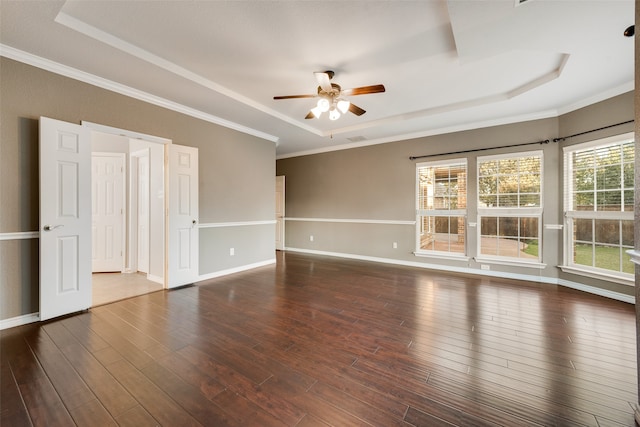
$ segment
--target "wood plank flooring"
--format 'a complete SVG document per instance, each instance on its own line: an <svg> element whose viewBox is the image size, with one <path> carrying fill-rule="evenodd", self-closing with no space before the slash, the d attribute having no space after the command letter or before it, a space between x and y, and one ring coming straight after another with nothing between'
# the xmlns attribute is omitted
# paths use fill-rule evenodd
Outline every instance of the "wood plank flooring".
<svg viewBox="0 0 640 427"><path fill-rule="evenodd" d="M204 282L196 286L145 295L97 307L83 314L1 331L0 426L301 426L632 426L637 387L634 306L552 285L444 273L419 269L291 253L278 253L277 264Z"/></svg>

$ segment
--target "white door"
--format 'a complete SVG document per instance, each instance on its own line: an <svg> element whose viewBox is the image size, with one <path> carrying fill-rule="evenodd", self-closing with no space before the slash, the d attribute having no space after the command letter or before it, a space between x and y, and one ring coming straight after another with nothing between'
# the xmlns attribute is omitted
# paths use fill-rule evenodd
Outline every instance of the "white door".
<svg viewBox="0 0 640 427"><path fill-rule="evenodd" d="M167 144L169 164L167 179L168 183L167 205L168 203L167 234L167 287L172 288L193 283L197 280L199 274L198 267L199 248L198 211L198 148Z"/></svg>
<svg viewBox="0 0 640 427"><path fill-rule="evenodd" d="M284 225L285 203L285 176L276 176L276 186L275 190L276 198L275 202L276 208L276 237L275 246L276 250L284 250L284 236L285 230Z"/></svg>
<svg viewBox="0 0 640 427"><path fill-rule="evenodd" d="M91 149L89 130L78 125L40 117L40 144L39 148L40 168L40 321L90 308L91 302L91 191L90 181Z"/></svg>
<svg viewBox="0 0 640 427"><path fill-rule="evenodd" d="M124 171L125 155L121 153L93 153L92 161L92 272L122 272L124 265L124 228L125 188Z"/></svg>

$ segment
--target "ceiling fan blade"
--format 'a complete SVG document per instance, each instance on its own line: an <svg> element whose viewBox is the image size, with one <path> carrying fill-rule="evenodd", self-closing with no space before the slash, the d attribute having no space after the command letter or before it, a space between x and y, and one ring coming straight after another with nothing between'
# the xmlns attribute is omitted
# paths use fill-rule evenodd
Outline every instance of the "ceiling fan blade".
<svg viewBox="0 0 640 427"><path fill-rule="evenodd" d="M351 103L349 107L349 111L354 114L358 116L360 116L366 112L365 110Z"/></svg>
<svg viewBox="0 0 640 427"><path fill-rule="evenodd" d="M314 72L314 74L319 85L322 89L324 91L328 93L329 93L333 90L330 80L334 73L330 72Z"/></svg>
<svg viewBox="0 0 640 427"><path fill-rule="evenodd" d="M368 94L385 92L385 87L381 83L377 85L367 86L354 88L350 89L346 89L342 91L342 94L346 96L361 95Z"/></svg>
<svg viewBox="0 0 640 427"><path fill-rule="evenodd" d="M278 96L274 96L274 100L288 99L305 98L314 98L318 96L315 94L305 94L303 95L296 95Z"/></svg>
<svg viewBox="0 0 640 427"><path fill-rule="evenodd" d="M305 117L305 119L311 119L315 118L315 116L310 110L309 112Z"/></svg>

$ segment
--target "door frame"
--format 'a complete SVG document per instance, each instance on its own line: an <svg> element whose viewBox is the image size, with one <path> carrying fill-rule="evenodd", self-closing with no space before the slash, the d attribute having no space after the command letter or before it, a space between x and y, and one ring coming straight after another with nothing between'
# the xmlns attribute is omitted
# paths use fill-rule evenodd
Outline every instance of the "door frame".
<svg viewBox="0 0 640 427"><path fill-rule="evenodd" d="M141 158L146 158L150 163L150 152L149 148L144 148L129 153L129 169L130 173L129 186L129 233L128 246L129 250L128 259L129 272L136 273L139 269L139 200L140 196L139 189L139 162ZM150 213L148 206L146 218L147 228L150 223ZM149 263L149 242L147 242L147 263ZM147 204L149 204L150 193L147 187ZM149 275L149 269L147 264L146 274Z"/></svg>
<svg viewBox="0 0 640 427"><path fill-rule="evenodd" d="M166 146L172 144L172 140L166 138L155 136L133 131L109 126L87 121L81 121L81 125L88 128L92 131L116 135L136 140L141 140L146 142L159 144L164 146L163 151L162 172L163 180L163 193L164 200L162 217L164 222L161 228L164 235L164 242L165 248L161 252L163 255L163 262L162 277L153 276L152 278L147 274L149 280L155 281L163 284L163 288L168 289L167 265L168 261L166 256L168 241L166 230L167 219L166 215L168 211L167 200L166 194L168 190L167 185L167 180L168 168L166 154ZM131 159L131 152L129 156Z"/></svg>

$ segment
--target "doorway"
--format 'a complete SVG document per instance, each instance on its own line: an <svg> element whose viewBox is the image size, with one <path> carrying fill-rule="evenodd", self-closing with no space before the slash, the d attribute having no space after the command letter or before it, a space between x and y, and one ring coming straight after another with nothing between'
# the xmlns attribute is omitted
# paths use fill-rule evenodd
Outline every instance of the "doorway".
<svg viewBox="0 0 640 427"><path fill-rule="evenodd" d="M92 160L92 307L160 290L164 287L162 268L151 269L151 258L163 258L162 254L151 250L151 233L156 233L154 244L164 246L164 223L157 220L162 217L162 204L152 203L151 194L152 178L158 180L153 185L156 194L163 194L164 188L156 183L163 181L164 148L161 144L117 134L94 131L91 135ZM121 176L120 180L103 178L108 171ZM122 159L115 163L110 160L115 158ZM163 238L157 239L157 233L161 234ZM152 216L154 225L152 230Z"/></svg>
<svg viewBox="0 0 640 427"><path fill-rule="evenodd" d="M164 288L174 288L197 282L199 276L198 148L172 144L170 140L85 122L80 125L40 116L39 154L40 210L41 233L39 237L40 261L40 321L91 308L92 303L91 232L91 159L93 134L103 133L112 137L116 135L129 138L130 153L136 143L142 143L150 149L149 200L149 272L146 279L157 282Z"/></svg>

